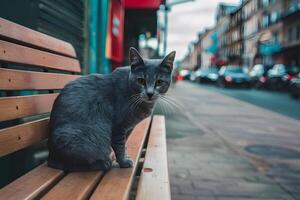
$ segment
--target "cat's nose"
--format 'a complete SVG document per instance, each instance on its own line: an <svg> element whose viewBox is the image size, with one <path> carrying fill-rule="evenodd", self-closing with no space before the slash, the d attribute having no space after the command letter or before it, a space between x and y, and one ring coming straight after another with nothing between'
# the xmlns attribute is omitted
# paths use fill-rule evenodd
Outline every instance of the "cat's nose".
<svg viewBox="0 0 300 200"><path fill-rule="evenodd" d="M150 92L148 92L147 95L150 100L152 97L153 97L154 93Z"/></svg>

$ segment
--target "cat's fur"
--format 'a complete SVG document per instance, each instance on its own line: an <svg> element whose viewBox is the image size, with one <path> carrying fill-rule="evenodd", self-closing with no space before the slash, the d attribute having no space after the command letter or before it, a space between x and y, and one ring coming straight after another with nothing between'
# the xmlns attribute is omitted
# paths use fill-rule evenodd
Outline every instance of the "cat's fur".
<svg viewBox="0 0 300 200"><path fill-rule="evenodd" d="M68 171L109 170L113 162L110 160L111 146L114 151L119 165L124 168L133 166L133 164L126 154L125 145L126 140L137 123L151 115L155 102L159 96L165 94L169 87L171 80L171 73L175 56L175 52L171 53L162 60L150 60L142 59L138 52L134 48L130 48L130 66L118 68L111 75L101 75L97 74L84 76L67 84L55 101L51 114L50 121L49 153L48 166L61 169Z"/></svg>

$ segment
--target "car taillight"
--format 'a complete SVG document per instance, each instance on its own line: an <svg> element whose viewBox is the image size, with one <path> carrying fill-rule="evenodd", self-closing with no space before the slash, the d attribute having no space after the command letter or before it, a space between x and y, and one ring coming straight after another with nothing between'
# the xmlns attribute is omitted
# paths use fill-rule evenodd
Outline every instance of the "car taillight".
<svg viewBox="0 0 300 200"><path fill-rule="evenodd" d="M179 75L178 77L177 75L177 80L179 81L183 80L183 77Z"/></svg>
<svg viewBox="0 0 300 200"><path fill-rule="evenodd" d="M225 79L227 82L231 82L232 81L232 77L230 76L226 76Z"/></svg>
<svg viewBox="0 0 300 200"><path fill-rule="evenodd" d="M287 80L289 80L289 81L293 79L294 77L294 75L288 74L287 76Z"/></svg>
<svg viewBox="0 0 300 200"><path fill-rule="evenodd" d="M261 76L259 80L261 80L259 81L263 83L267 81L267 77L263 76L262 77Z"/></svg>

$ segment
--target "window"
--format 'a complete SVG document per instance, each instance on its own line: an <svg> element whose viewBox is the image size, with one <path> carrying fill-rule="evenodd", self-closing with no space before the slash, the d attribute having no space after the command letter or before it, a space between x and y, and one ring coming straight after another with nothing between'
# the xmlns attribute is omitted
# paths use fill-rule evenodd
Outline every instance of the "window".
<svg viewBox="0 0 300 200"><path fill-rule="evenodd" d="M263 7L267 7L269 4L269 0L262 0L262 3Z"/></svg>
<svg viewBox="0 0 300 200"><path fill-rule="evenodd" d="M289 5L290 3L289 7L289 11L291 12L294 12L298 10L299 4L297 1L298 0L290 0Z"/></svg>
<svg viewBox="0 0 300 200"><path fill-rule="evenodd" d="M241 35L243 36L247 36L247 28L243 23L241 26Z"/></svg>
<svg viewBox="0 0 300 200"><path fill-rule="evenodd" d="M298 40L300 40L300 24L298 25L297 25L296 38Z"/></svg>
<svg viewBox="0 0 300 200"><path fill-rule="evenodd" d="M293 29L291 26L288 30L288 41L291 42L293 41Z"/></svg>
<svg viewBox="0 0 300 200"><path fill-rule="evenodd" d="M270 5L271 4L277 3L276 2L276 0L262 0L262 3L263 7L266 7Z"/></svg>
<svg viewBox="0 0 300 200"><path fill-rule="evenodd" d="M264 14L263 18L262 22L263 20L262 24L264 28L267 28L269 25L269 15L265 15Z"/></svg>
<svg viewBox="0 0 300 200"><path fill-rule="evenodd" d="M270 16L270 19L271 23L275 23L279 18L279 12L274 11L276 12L272 12Z"/></svg>
<svg viewBox="0 0 300 200"><path fill-rule="evenodd" d="M279 41L279 33L277 32L276 31L273 35L273 40L276 45Z"/></svg>

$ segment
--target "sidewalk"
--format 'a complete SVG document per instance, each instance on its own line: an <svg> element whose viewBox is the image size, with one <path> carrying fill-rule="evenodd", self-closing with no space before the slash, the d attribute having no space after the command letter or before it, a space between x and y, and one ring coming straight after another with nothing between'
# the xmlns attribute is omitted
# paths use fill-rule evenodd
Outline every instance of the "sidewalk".
<svg viewBox="0 0 300 200"><path fill-rule="evenodd" d="M199 87L190 83L180 82L171 91L170 96L176 100L183 108L167 112L166 119L168 142L168 156L172 195L174 200L180 199L189 200L199 199L208 200L212 199L223 200L237 199L241 200L256 199L266 200L289 199L300 199L300 154L290 150L300 150L300 122L252 105ZM257 152L257 154L249 153L244 148ZM169 111L165 108L160 110Z"/></svg>

